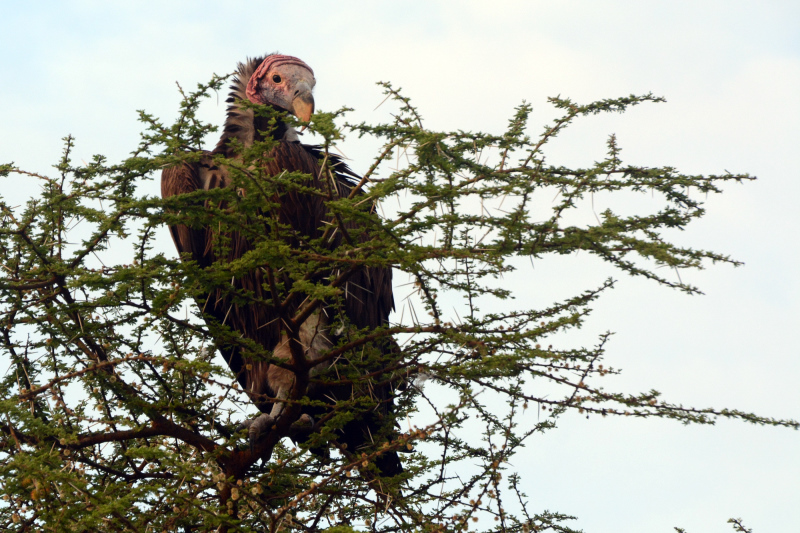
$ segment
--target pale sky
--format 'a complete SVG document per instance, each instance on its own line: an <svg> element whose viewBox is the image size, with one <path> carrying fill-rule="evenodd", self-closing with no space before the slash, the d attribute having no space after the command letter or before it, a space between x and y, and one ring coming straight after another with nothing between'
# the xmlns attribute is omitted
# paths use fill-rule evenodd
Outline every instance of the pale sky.
<svg viewBox="0 0 800 533"><path fill-rule="evenodd" d="M692 297L619 274L619 287L602 299L575 342L589 342L608 329L617 333L608 347L607 363L625 372L605 382L605 388L634 392L659 389L667 400L700 407L730 407L769 416L800 419L800 351L797 340L800 323L800 157L800 3L788 1L644 1L338 2L175 2L39 2L4 0L0 7L0 161L46 173L59 157L62 137L70 133L77 137L76 160L100 153L118 161L136 147L138 108L170 120L179 102L175 81L187 89L217 73L228 73L244 58L275 51L300 57L316 71L316 107L330 111L345 105L355 108L350 120L387 121L377 80L391 81L413 99L431 128L500 131L522 99L534 105L531 134L537 134L553 115L545 97L559 94L580 101L650 92L667 97L667 104L640 106L621 116L594 117L579 123L550 147L550 161L577 166L603 158L607 134L616 133L627 163L674 166L686 173L751 173L759 181L726 187L725 194L709 198L707 218L676 237L683 244L713 249L746 262L742 268L719 265L681 275L707 294ZM578 517L571 525L591 533L671 532L676 525L692 533L733 531L726 519L740 516L755 533L796 533L800 519L800 432L723 421L714 427L686 427L666 421L584 418L565 415L557 429L532 440L516 461L533 511L558 511ZM611 271L586 256L562 261L542 261L516 281L521 296L542 303L599 284ZM375 146L352 137L342 147L356 171L365 171ZM36 190L15 177L0 182L3 197L20 198ZM224 93L204 110L209 120L223 121ZM164 231L164 250L172 247Z"/></svg>

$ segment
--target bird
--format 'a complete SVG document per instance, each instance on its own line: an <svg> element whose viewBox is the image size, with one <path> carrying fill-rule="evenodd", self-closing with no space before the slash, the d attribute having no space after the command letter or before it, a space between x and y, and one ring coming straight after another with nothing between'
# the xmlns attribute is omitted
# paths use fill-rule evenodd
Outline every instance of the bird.
<svg viewBox="0 0 800 533"><path fill-rule="evenodd" d="M387 325L394 306L391 267L379 266L332 267L331 271L318 273L312 281L341 278L339 300L326 301L294 328L284 318L293 315L308 298L287 296L295 281L264 264L232 278L228 287L218 286L196 300L207 323L224 324L243 338L272 353L272 362L251 355L240 345L218 341L217 346L236 379L263 414L244 423L252 447L286 411L286 401L297 375L275 361L292 362L298 348L313 368L306 394L318 407L303 406L302 419L307 422L331 412L319 406L320 402L328 405L360 395L371 395L375 406L370 411L357 413L335 433L340 446L357 455L365 448L378 449L376 439L388 440L396 435L392 420L394 391L391 379L378 379L359 387L352 384L327 385L321 375L336 375L352 363L345 355L336 360L317 363L342 337L346 328L372 329ZM264 176L276 177L296 170L311 176L305 186L328 192L330 198L348 197L361 179L338 157L317 146L300 143L299 132L284 119L259 113L254 104L259 104L309 123L314 112L313 90L316 82L312 68L296 57L274 53L240 62L231 83L226 118L217 147L162 170L161 191L165 200L176 195L236 186L229 166L213 162L221 157L239 159L241 150L269 137L276 142L261 168ZM335 220L326 205L324 195L288 189L272 205L264 207L286 244L294 250L308 249L309 243L324 236L332 249L348 239L363 242L370 240L364 220ZM252 239L239 230L226 235L230 246L222 246L214 223L204 225L188 222L169 225L169 231L182 260L195 262L203 269L238 260L254 248ZM396 453L390 450L379 454L374 462L382 475L392 476L404 471ZM399 350L392 338L373 343L373 348L390 357ZM274 283L281 283L286 300L282 309L272 301ZM368 221L377 219L374 205L367 203ZM381 368L361 369L380 378ZM330 173L323 173L322 159Z"/></svg>

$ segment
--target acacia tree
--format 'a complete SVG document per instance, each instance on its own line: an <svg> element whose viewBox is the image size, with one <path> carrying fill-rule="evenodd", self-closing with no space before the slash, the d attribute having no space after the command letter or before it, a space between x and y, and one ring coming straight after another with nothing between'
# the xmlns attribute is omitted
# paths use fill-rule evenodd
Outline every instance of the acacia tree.
<svg viewBox="0 0 800 533"><path fill-rule="evenodd" d="M562 115L534 138L527 133L531 106L520 105L502 134L430 131L408 99L386 83L383 88L398 110L389 124L338 124L344 112L315 114L311 128L324 139L324 155L343 132L378 138L383 146L353 193L343 198L309 184L311 177L293 172L270 177L260 171L274 141L266 140L240 149L237 158L215 161L229 167L237 186L162 200L141 192L165 167L194 159L215 128L196 119L198 107L225 79L216 77L185 96L177 119L171 126L141 112L146 129L132 157L113 165L100 155L82 166L71 162L71 136L52 175L41 175L3 164L0 175L38 181L42 192L19 207L0 202L1 308L2 354L11 364L0 391L0 486L0 528L11 531L206 531L343 531L353 528L377 531L463 531L476 528L507 531L569 531L566 515L530 510L508 463L531 435L553 428L558 417L570 410L612 416L672 418L684 423L711 424L718 416L796 428L799 424L729 409L691 408L663 401L656 391L633 394L604 390L599 378L618 371L603 364L607 335L591 347L554 347L552 336L581 326L594 301L615 284L613 279L544 308L529 308L514 300L501 275L526 266L523 259L588 252L626 273L692 294L699 289L656 273L656 268L697 269L709 262L737 263L723 254L672 245L663 235L704 215L702 193L719 193L723 182L750 180L748 175L687 176L670 167L651 168L625 165L613 134L605 158L588 168L555 167L544 162L548 143L577 119L662 99L647 94L581 104L562 98L549 99ZM215 350L221 343L238 345L267 360L272 354L240 337L225 324L204 319L196 300L252 268L278 268L294 283L270 286L271 306L296 297L311 306L336 305L342 297L342 272L367 266L393 267L396 279L412 281L401 292L408 302L387 327L361 331L348 326L326 359L336 364L311 372L307 361L280 362L297 375L285 412L268 435L251 448L238 425L256 412ZM311 240L301 248L288 246L270 212L279 197L292 193L323 195L334 232L356 222L370 238L331 247L329 238ZM231 231L246 232L254 247L244 258L203 268L155 243L165 224L210 225L213 220L221 247ZM336 430L376 405L367 392L377 382L393 385L399 429L362 452L350 450L338 443ZM592 224L569 224L569 217L588 196L627 191L660 197L661 209L641 216L603 211ZM352 399L314 406L327 413L310 428L300 424L309 382L352 385ZM383 478L374 464L386 451L403 451L404 474ZM533 218L530 207L541 195L552 199L547 217ZM389 355L375 348L387 337L400 346ZM371 214L370 205L381 204L396 211L379 218ZM230 289L234 302L251 302L254 295ZM502 300L504 312L481 311Z"/></svg>

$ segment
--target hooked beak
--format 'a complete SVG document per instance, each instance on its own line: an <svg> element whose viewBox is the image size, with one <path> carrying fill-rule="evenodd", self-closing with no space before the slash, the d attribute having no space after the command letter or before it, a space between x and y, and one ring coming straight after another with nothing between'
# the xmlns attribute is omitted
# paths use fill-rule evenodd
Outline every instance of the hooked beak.
<svg viewBox="0 0 800 533"><path fill-rule="evenodd" d="M308 83L304 81L301 81L297 83L295 96L292 102L292 111L295 116L301 120L306 122L310 121L312 115L314 111L314 101L311 92L311 88ZM302 131L306 129L305 125L301 130Z"/></svg>

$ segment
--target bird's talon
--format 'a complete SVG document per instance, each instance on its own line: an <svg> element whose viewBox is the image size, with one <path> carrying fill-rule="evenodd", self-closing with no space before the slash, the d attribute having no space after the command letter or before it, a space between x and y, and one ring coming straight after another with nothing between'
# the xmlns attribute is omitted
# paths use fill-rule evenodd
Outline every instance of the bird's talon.
<svg viewBox="0 0 800 533"><path fill-rule="evenodd" d="M248 430L248 437L250 449L252 451L263 434L266 434L268 429L274 429L275 418L268 414L262 414L256 418L245 421L241 425L243 430L246 426Z"/></svg>
<svg viewBox="0 0 800 533"><path fill-rule="evenodd" d="M305 426L312 427L314 424L314 419L310 415L303 413L299 418L293 425L300 427L307 427Z"/></svg>

